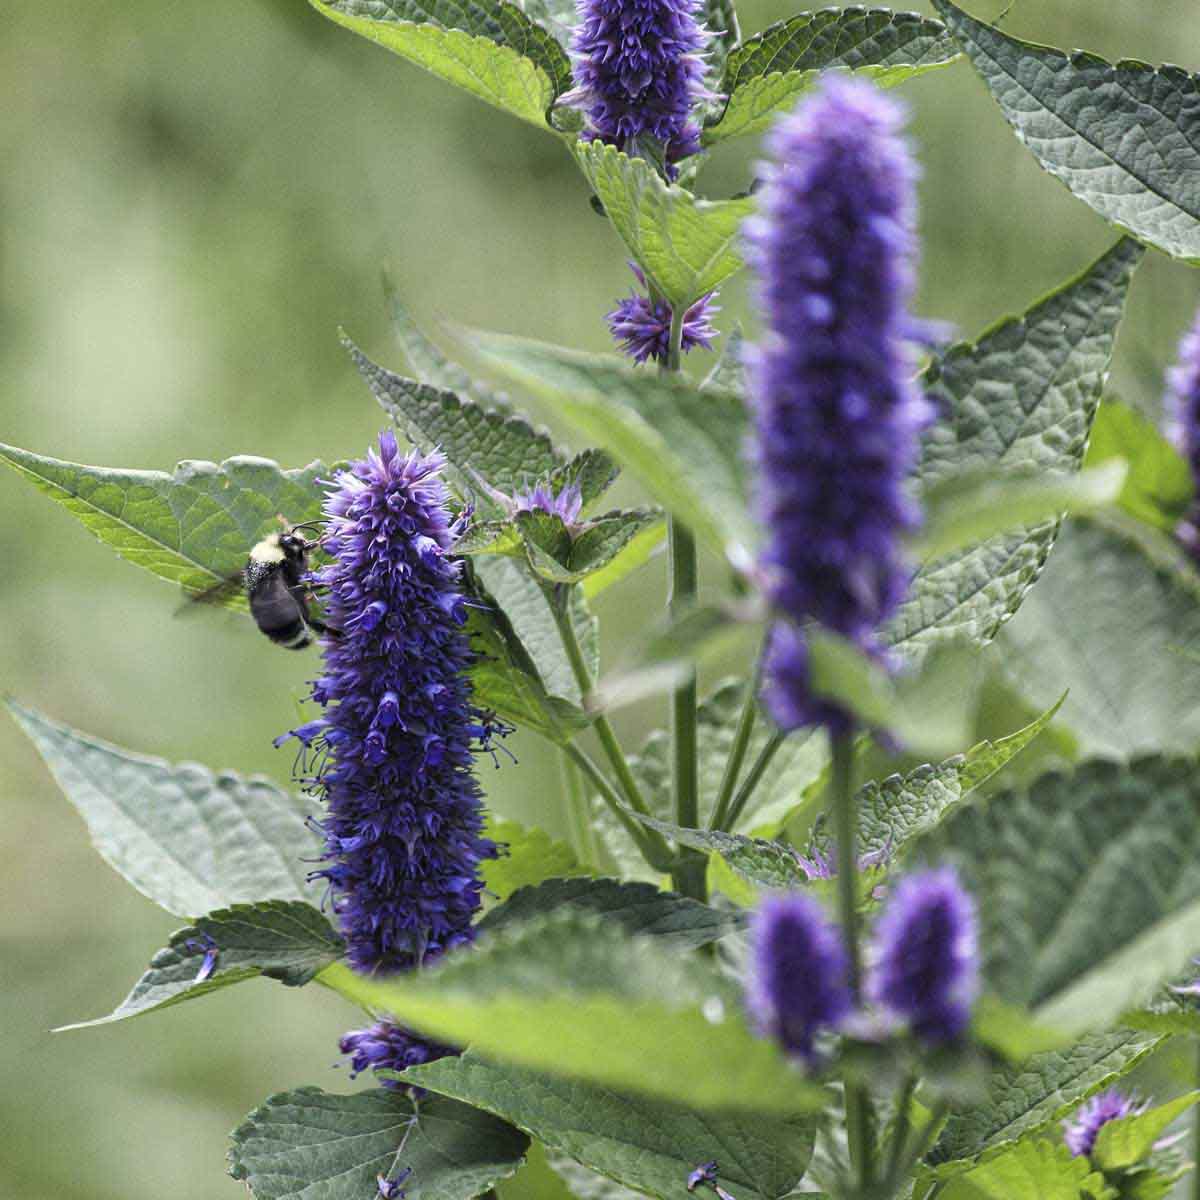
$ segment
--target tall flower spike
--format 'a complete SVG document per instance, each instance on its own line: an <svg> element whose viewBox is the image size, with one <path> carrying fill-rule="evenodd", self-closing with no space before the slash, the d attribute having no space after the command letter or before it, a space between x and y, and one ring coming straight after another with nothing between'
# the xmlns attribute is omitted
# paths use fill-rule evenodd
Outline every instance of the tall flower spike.
<svg viewBox="0 0 1200 1200"><path fill-rule="evenodd" d="M662 143L668 163L698 152L700 128L691 115L695 103L708 95L702 81L705 68L701 54L709 38L697 21L701 0L577 0L579 19L571 41L577 87L565 100L583 106L588 121L584 134L626 150L647 133Z"/></svg>
<svg viewBox="0 0 1200 1200"><path fill-rule="evenodd" d="M1199 495L1191 510L1180 522L1176 532L1180 540L1192 554L1200 558L1200 311L1193 324L1181 341L1176 365L1167 373L1167 393L1163 404L1167 419L1167 434L1188 464Z"/></svg>
<svg viewBox="0 0 1200 1200"><path fill-rule="evenodd" d="M940 868L906 876L894 889L876 928L868 990L872 999L891 1016L906 1023L915 1036L931 1046L956 1040L966 1029L979 984L975 904L952 868Z"/></svg>
<svg viewBox="0 0 1200 1200"><path fill-rule="evenodd" d="M632 295L618 302L617 308L607 315L610 331L622 350L640 364L650 360L665 364L669 353L672 307L664 300L655 300L635 290ZM711 302L716 298L717 292L708 292L686 310L682 327L681 350L686 353L697 347L709 349L718 331L710 324L713 316L721 310ZM644 274L636 264L629 263L642 288L647 286Z"/></svg>
<svg viewBox="0 0 1200 1200"><path fill-rule="evenodd" d="M775 1038L790 1055L812 1062L815 1036L819 1031L836 1028L851 1008L847 962L840 937L817 901L798 892L768 896L756 911L751 924L751 957L746 988L747 1006L761 1034Z"/></svg>
<svg viewBox="0 0 1200 1200"><path fill-rule="evenodd" d="M1063 1120L1064 1141L1073 1157L1090 1155L1102 1127L1111 1121L1143 1112L1147 1105L1113 1087L1087 1100L1072 1117Z"/></svg>
<svg viewBox="0 0 1200 1200"><path fill-rule="evenodd" d="M314 875L327 878L352 965L363 972L389 972L418 965L471 938L471 923L481 898L480 861L497 855L495 845L484 838L480 790L472 773L473 751L488 739L488 717L472 705L466 671L473 657L463 626L466 608L458 584L460 566L447 556L457 528L450 523L440 455L401 454L391 431L380 434L378 450L340 474L323 507L328 520L323 545L334 561L313 576L327 588L327 620L341 635L323 640L325 672L311 690L325 715L291 734L316 749L319 768L309 785L324 796L329 811L322 822L326 866Z"/></svg>
<svg viewBox="0 0 1200 1200"><path fill-rule="evenodd" d="M899 539L919 521L904 485L916 462L919 434L930 408L911 378L914 369L906 342L912 324L907 310L914 284L916 166L900 133L904 109L868 83L832 76L773 127L766 144L774 160L760 167L759 214L744 227L767 331L747 360L755 412L760 515L769 535L762 563L767 592L780 614L795 624L811 619L877 653L876 629L898 608L909 582ZM766 661L766 702L783 729L817 722L842 730L845 716L809 695L807 651L802 634L783 624L773 636Z"/></svg>

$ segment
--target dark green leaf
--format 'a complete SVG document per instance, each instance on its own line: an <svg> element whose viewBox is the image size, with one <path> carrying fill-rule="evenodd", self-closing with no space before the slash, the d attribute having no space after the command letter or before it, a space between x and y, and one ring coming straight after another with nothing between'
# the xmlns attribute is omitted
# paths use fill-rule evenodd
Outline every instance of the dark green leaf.
<svg viewBox="0 0 1200 1200"><path fill-rule="evenodd" d="M971 17L948 0L933 1L1020 139L1044 167L1105 219L1174 257L1200 262L1200 79L1180 68L1125 60L1114 65L1093 54L1077 51L1069 53L1017 39Z"/></svg>
<svg viewBox="0 0 1200 1200"><path fill-rule="evenodd" d="M775 24L746 41L729 55L718 91L729 98L724 109L703 133L706 145L736 135L761 132L779 109L815 83L820 71L837 66L862 73L886 88L954 61L960 53L942 23L912 13L856 6L802 13Z"/></svg>
<svg viewBox="0 0 1200 1200"><path fill-rule="evenodd" d="M498 859L485 861L480 868L486 890L500 900L505 901L518 891L522 894L547 880L557 880L586 873L569 845L554 839L542 829L524 826L512 821L489 822L484 835L505 847L505 853ZM511 904L505 904L491 910L490 916L480 923L480 929L490 920L503 919L498 916L511 908Z"/></svg>
<svg viewBox="0 0 1200 1200"><path fill-rule="evenodd" d="M403 1188L408 1200L470 1200L517 1171L529 1146L528 1138L507 1124L472 1107L437 1095L420 1100L419 1107L394 1091L377 1089L340 1096L307 1086L271 1097L233 1132L229 1158L231 1176L246 1183L257 1200L369 1200L378 1195L377 1175L395 1178L404 1167L413 1169Z"/></svg>
<svg viewBox="0 0 1200 1200"><path fill-rule="evenodd" d="M405 1076L432 1090L453 1096L503 1117L531 1133L553 1151L564 1153L630 1189L666 1200L688 1200L686 1177L697 1165L717 1156L722 1184L739 1200L776 1200L790 1193L803 1175L812 1153L814 1126L810 1117L698 1112L676 1101L653 1100L516 1068L486 1063L470 1053L411 1070Z"/></svg>
<svg viewBox="0 0 1200 1200"><path fill-rule="evenodd" d="M99 854L142 893L175 915L190 917L234 904L268 898L319 902L323 885L306 881L310 859L320 856L320 842L305 823L304 810L286 793L262 777L245 778L229 771L216 774L195 763L173 765L161 759L138 755L76 732L10 700L10 711L49 766L63 792L84 817Z"/></svg>
<svg viewBox="0 0 1200 1200"><path fill-rule="evenodd" d="M741 222L754 211L755 203L751 197L718 201L701 200L680 186L666 183L647 160L629 156L602 141L577 141L574 152L587 179L618 233L651 282L673 307L688 307L742 267L738 243Z"/></svg>
<svg viewBox="0 0 1200 1200"><path fill-rule="evenodd" d="M574 584L616 565L616 560L640 537L646 534L651 545L657 544L665 534L664 516L658 509L634 509L606 513L589 520L582 530L572 538L558 517L538 512L518 514L513 523L521 536L531 567L536 574L552 583ZM557 527L553 533L545 529L549 524Z"/></svg>
<svg viewBox="0 0 1200 1200"><path fill-rule="evenodd" d="M1155 1144L1172 1122L1200 1101L1200 1091L1192 1091L1165 1104L1156 1106L1141 1114L1117 1119L1107 1123L1099 1131L1091 1157L1097 1166L1104 1172L1126 1170L1145 1160L1151 1154Z"/></svg>
<svg viewBox="0 0 1200 1200"><path fill-rule="evenodd" d="M69 463L0 444L0 457L79 519L86 528L124 558L195 594L240 573L254 544L269 533L280 531L279 514L292 524L318 519L323 492L316 480L329 477L330 469L318 461L297 470L285 470L265 459L241 455L218 464L199 461L182 461L173 473L123 470ZM235 588L224 602L231 608L248 611L243 590Z"/></svg>
<svg viewBox="0 0 1200 1200"><path fill-rule="evenodd" d="M1105 380L1131 276L1144 252L1134 242L1121 241L1079 277L1045 298L1020 318L1009 318L986 332L977 342L956 345L930 367L923 380L942 415L926 434L920 468L920 482L931 487L962 471L982 469L1073 471L1079 467ZM939 640L960 634L978 642L989 642L1019 606L1041 571L1058 527L1052 520L1036 528L993 537L978 546L920 566L907 600L887 629L890 640L906 657L918 657Z"/></svg>
<svg viewBox="0 0 1200 1200"><path fill-rule="evenodd" d="M569 909L600 914L607 920L617 922L628 934L655 937L676 945L690 948L708 944L742 928L744 923L740 914L715 909L693 899L661 891L647 883L631 883L603 878L547 879L535 887L525 887L511 895L505 903L491 910L477 926L481 933L490 932L540 916Z"/></svg>
<svg viewBox="0 0 1200 1200"><path fill-rule="evenodd" d="M555 469L549 476L549 487L556 494L566 487L574 486L579 488L585 511L614 483L619 473L619 468L609 455L600 449L589 448L582 451L568 462Z"/></svg>
<svg viewBox="0 0 1200 1200"><path fill-rule="evenodd" d="M663 1099L686 1094L690 1105L699 1109L794 1113L813 1110L824 1103L823 1090L805 1081L770 1042L754 1036L747 1027L737 999L725 995L726 988L709 963L673 950L659 938L629 936L618 924L578 910L568 911L498 931L466 954L452 955L438 968L382 980L358 976L338 963L322 972L321 980L356 1002L391 1014L404 1024L499 1060L570 1077L574 1086L586 1082Z"/></svg>
<svg viewBox="0 0 1200 1200"><path fill-rule="evenodd" d="M302 986L339 957L345 946L323 913L303 901L274 901L234 906L207 914L190 926L173 934L167 947L159 951L125 1000L109 1016L62 1027L65 1031L110 1023L167 1007L261 975L276 979L288 986ZM217 955L215 968L207 979L196 980L209 948Z"/></svg>

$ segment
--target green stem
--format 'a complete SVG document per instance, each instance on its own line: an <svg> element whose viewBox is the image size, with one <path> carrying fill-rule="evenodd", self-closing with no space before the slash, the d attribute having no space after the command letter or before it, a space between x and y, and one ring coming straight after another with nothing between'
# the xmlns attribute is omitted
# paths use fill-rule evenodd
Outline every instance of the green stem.
<svg viewBox="0 0 1200 1200"><path fill-rule="evenodd" d="M903 1156L911 1127L910 1114L911 1104L916 1085L916 1078L910 1075L905 1081L900 1092L893 1135L889 1151L889 1160L885 1178L892 1189L897 1186L903 1166Z"/></svg>
<svg viewBox="0 0 1200 1200"><path fill-rule="evenodd" d="M566 804L566 813L573 848L580 862L586 867L594 868L598 865L599 857L587 794L578 768L565 752L559 757Z"/></svg>
<svg viewBox="0 0 1200 1200"><path fill-rule="evenodd" d="M1198 1108L1197 1113L1194 1119L1195 1139L1193 1150L1193 1158L1200 1154L1200 1108ZM1200 1170L1193 1171L1193 1195L1196 1200L1200 1200ZM1197 1050L1197 1078L1200 1079L1200 1050Z"/></svg>
<svg viewBox="0 0 1200 1200"><path fill-rule="evenodd" d="M837 890L839 912L848 967L848 979L854 1006L858 1006L861 995L861 963L859 947L857 883L856 823L853 785L854 742L852 733L832 736L832 799L838 863ZM862 1084L846 1076L844 1083L847 1134L851 1162L857 1176L859 1194L867 1195L873 1182L869 1135L868 1095Z"/></svg>
<svg viewBox="0 0 1200 1200"><path fill-rule="evenodd" d="M770 763L783 744L786 735L776 730L763 747L729 807L724 825L719 827L714 823L713 828L735 829L748 802L757 788Z"/></svg>
<svg viewBox="0 0 1200 1200"><path fill-rule="evenodd" d="M730 828L727 819L735 788L748 750L758 711L758 672L749 683L749 689L739 719L729 757L727 761L709 826L711 830L723 831Z"/></svg>

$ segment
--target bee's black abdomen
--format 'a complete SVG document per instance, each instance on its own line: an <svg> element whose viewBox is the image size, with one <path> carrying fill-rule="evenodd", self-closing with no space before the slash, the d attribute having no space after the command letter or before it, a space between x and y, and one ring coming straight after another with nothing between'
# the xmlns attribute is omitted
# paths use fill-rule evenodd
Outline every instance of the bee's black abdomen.
<svg viewBox="0 0 1200 1200"><path fill-rule="evenodd" d="M260 630L277 644L290 649L302 649L311 643L312 637L306 619L305 607L292 592L283 572L277 568L253 571L247 568L247 591L251 612Z"/></svg>

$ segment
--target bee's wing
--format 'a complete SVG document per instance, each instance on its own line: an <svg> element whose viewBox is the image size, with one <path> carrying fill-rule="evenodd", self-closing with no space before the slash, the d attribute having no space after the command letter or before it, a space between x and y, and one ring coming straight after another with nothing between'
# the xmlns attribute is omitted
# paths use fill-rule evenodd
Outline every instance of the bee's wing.
<svg viewBox="0 0 1200 1200"><path fill-rule="evenodd" d="M174 616L179 617L197 611L199 605L222 607L226 605L227 601L243 590L243 575L241 571L217 582L202 591L191 593L187 598L176 610Z"/></svg>

